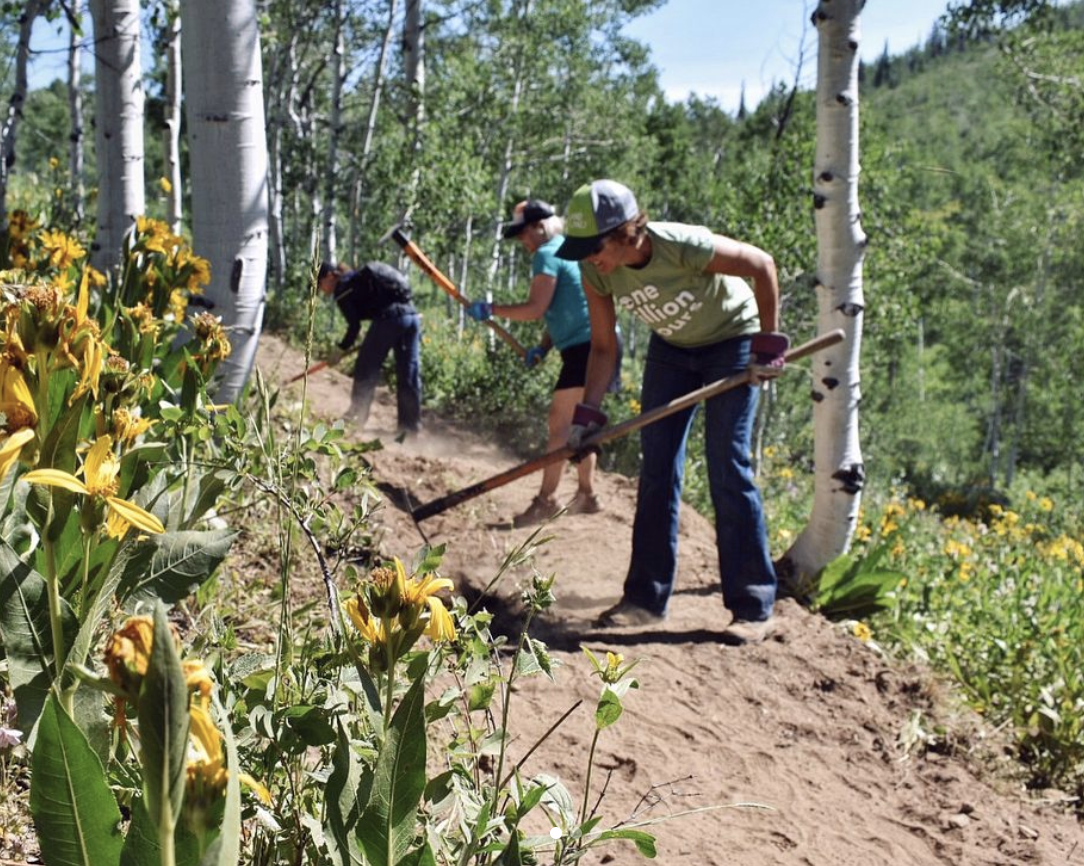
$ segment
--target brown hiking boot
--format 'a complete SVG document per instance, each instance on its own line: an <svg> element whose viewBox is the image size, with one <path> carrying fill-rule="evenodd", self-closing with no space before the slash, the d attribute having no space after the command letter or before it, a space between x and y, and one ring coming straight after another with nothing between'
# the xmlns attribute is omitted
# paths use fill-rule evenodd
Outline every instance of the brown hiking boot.
<svg viewBox="0 0 1084 866"><path fill-rule="evenodd" d="M572 514L595 514L601 511L602 507L596 495L578 492L567 507L567 513Z"/></svg>
<svg viewBox="0 0 1084 866"><path fill-rule="evenodd" d="M560 512L561 508L552 498L536 496L526 510L513 518L513 526L518 528L536 525L550 519Z"/></svg>
<svg viewBox="0 0 1084 866"><path fill-rule="evenodd" d="M758 643L762 641L771 634L774 629L775 623L774 618L770 617L761 621L753 621L741 619L734 619L722 633L721 640L724 644L735 646Z"/></svg>

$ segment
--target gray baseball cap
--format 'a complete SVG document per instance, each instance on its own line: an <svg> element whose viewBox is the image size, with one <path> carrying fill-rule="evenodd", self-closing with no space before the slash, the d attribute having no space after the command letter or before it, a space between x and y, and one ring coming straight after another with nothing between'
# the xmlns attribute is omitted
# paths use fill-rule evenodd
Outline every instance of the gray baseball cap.
<svg viewBox="0 0 1084 866"><path fill-rule="evenodd" d="M581 260L593 254L598 250L601 239L610 232L639 215L639 209L635 197L629 188L616 181L604 179L580 187L573 195L566 212L566 238L556 253L558 257L575 261Z"/></svg>

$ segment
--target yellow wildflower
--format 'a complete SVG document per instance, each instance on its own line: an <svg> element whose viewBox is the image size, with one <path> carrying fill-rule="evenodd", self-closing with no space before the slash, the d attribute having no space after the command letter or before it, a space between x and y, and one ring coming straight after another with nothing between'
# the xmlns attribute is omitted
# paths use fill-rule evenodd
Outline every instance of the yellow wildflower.
<svg viewBox="0 0 1084 866"><path fill-rule="evenodd" d="M89 277L90 284L97 288L102 288L107 284L108 280L105 274L88 265L86 271Z"/></svg>
<svg viewBox="0 0 1084 866"><path fill-rule="evenodd" d="M209 710L199 705L190 707L189 748L189 759L186 769L186 786L185 809L194 809L197 813L211 805L224 794L229 775L225 767L220 733L211 718ZM268 789L246 773L240 773L237 778L252 790L264 804L270 805L271 799Z"/></svg>
<svg viewBox="0 0 1084 866"><path fill-rule="evenodd" d="M29 234L40 227L40 223L35 220L24 210L20 209L13 211L9 219L9 234L12 240L22 240Z"/></svg>
<svg viewBox="0 0 1084 866"><path fill-rule="evenodd" d="M435 597L436 592L454 587L452 581L432 574L426 574L421 576L413 576L406 582L403 598L404 608L413 608L416 617L424 604L428 608L429 616L425 634L434 640L453 640L455 636L454 622L441 600ZM395 559L396 567L405 573L401 561Z"/></svg>
<svg viewBox="0 0 1084 866"><path fill-rule="evenodd" d="M193 325L197 338L202 343L202 349L195 356L204 362L220 361L230 357L232 348L220 318L208 312L201 312L193 318Z"/></svg>
<svg viewBox="0 0 1084 866"><path fill-rule="evenodd" d="M1051 498L1044 496L1039 500L1039 505L1040 509L1046 512L1051 512L1054 508L1054 503Z"/></svg>
<svg viewBox="0 0 1084 866"><path fill-rule="evenodd" d="M859 621L854 623L852 631L854 636L862 642L867 642L871 640L872 636L872 632L870 628L866 623Z"/></svg>
<svg viewBox="0 0 1084 866"><path fill-rule="evenodd" d="M6 357L0 357L0 482L9 473L18 459L23 447L34 438L37 415L35 405L21 370L9 364Z"/></svg>
<svg viewBox="0 0 1084 866"><path fill-rule="evenodd" d="M60 271L64 271L78 260L85 256L86 251L78 242L59 231L44 231L41 235L42 245L50 265Z"/></svg>
<svg viewBox="0 0 1084 866"><path fill-rule="evenodd" d="M346 601L344 606L349 617L364 639L372 645L384 645L388 641L382 620L371 617L369 610L364 601L359 595Z"/></svg>
<svg viewBox="0 0 1084 866"><path fill-rule="evenodd" d="M81 471L86 482L62 470L49 468L32 470L23 477L29 483L58 487L104 501L115 518L107 526L107 531L114 537L124 533L130 524L150 533L162 533L166 530L159 519L134 503L117 496L120 462L112 449L112 439L108 434L98 438L87 454Z"/></svg>
<svg viewBox="0 0 1084 866"><path fill-rule="evenodd" d="M49 158L49 164L50 168L54 170L58 168L60 163L57 157L54 156Z"/></svg>
<svg viewBox="0 0 1084 866"><path fill-rule="evenodd" d="M153 424L152 420L136 416L126 409L122 407L115 409L112 417L114 434L118 443L130 443L148 430Z"/></svg>
<svg viewBox="0 0 1084 866"><path fill-rule="evenodd" d="M159 183L161 189L163 193L167 195L171 193L173 189L173 185L169 179L164 176L160 178Z"/></svg>
<svg viewBox="0 0 1084 866"><path fill-rule="evenodd" d="M128 618L120 628L113 632L106 644L104 660L110 679L133 701L137 699L143 678L146 674L153 645L154 633L154 622L150 616L133 616Z"/></svg>

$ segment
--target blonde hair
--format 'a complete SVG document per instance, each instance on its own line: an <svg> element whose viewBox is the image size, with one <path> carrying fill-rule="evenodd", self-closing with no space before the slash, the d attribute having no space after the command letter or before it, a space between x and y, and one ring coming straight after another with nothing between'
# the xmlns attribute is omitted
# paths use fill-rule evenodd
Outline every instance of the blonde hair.
<svg viewBox="0 0 1084 866"><path fill-rule="evenodd" d="M538 222L539 225L547 241L551 240L564 232L564 219L556 214Z"/></svg>

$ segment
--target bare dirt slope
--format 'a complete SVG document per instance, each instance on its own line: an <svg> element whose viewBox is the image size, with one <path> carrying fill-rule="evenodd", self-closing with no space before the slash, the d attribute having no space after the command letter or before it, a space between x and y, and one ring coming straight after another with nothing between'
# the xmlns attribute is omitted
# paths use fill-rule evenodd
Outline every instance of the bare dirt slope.
<svg viewBox="0 0 1084 866"><path fill-rule="evenodd" d="M526 763L525 772L558 775L580 800L599 684L578 647L644 659L636 671L642 687L626 699L626 714L600 738L591 802L609 780L600 810L606 825L705 809L656 824L660 862L677 866L800 864L831 866L842 864L950 864L954 866L1084 865L1084 832L1054 792L1035 799L1009 780L997 747L964 712L948 717L947 702L925 671L893 662L840 628L786 600L777 605L781 628L764 646L724 648L717 637L729 619L718 592L712 525L688 508L683 517L679 585L668 620L659 628L602 632L591 628L591 618L618 598L628 560L635 481L603 474L598 483L604 513L560 517L546 528L550 540L537 549L533 567L556 576L557 607L537 631L562 663L555 685L542 678L523 681L512 700L513 757L517 759L579 698L584 702ZM425 503L522 462L473 432L428 415L422 436L395 443L393 399L381 388L369 427L351 434L386 446L372 457L378 481L387 491L379 553L409 559L423 540L402 504L406 494ZM497 573L505 557L531 535L531 529L511 530L510 517L529 503L539 481L532 475L422 522L421 529L432 543L447 543L444 572L464 594L478 593ZM332 370L309 380L310 410L334 419L347 409L349 378ZM270 382L282 381L303 368L301 356L265 335L258 360ZM491 610L514 610L521 585L530 579L530 568L522 565L506 574L489 599ZM644 862L627 842L586 861L622 864ZM575 484L570 472L561 491L571 497ZM286 396L299 399L299 386L292 385ZM946 723L953 733L931 733Z"/></svg>

